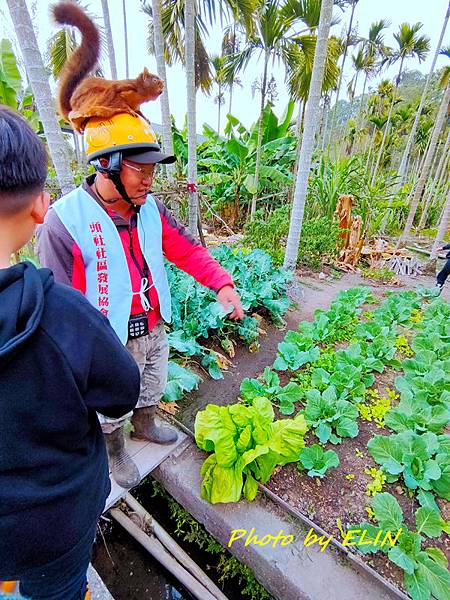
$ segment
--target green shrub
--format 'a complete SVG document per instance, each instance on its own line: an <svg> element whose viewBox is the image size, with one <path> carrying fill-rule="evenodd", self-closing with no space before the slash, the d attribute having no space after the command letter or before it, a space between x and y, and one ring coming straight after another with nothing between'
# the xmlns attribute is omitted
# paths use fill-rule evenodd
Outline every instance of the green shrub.
<svg viewBox="0 0 450 600"><path fill-rule="evenodd" d="M327 217L322 217L318 219L306 221L303 224L300 242L298 263L299 262L313 269L317 269L321 268L323 261L337 255L339 244L339 235L341 231L338 224Z"/></svg>
<svg viewBox="0 0 450 600"><path fill-rule="evenodd" d="M362 276L366 278L372 279L378 281L382 283L388 283L396 277L395 273L386 267L378 268L364 267L360 270L362 270Z"/></svg>
<svg viewBox="0 0 450 600"><path fill-rule="evenodd" d="M244 226L244 245L263 249L271 255L275 264L282 264L284 259L285 244L289 230L290 206L275 209L268 217L263 211L257 211L255 218ZM323 217L303 222L298 257L298 263L314 269L320 269L324 259L336 256L338 247L340 230L338 224L327 217Z"/></svg>
<svg viewBox="0 0 450 600"><path fill-rule="evenodd" d="M244 245L263 249L271 255L275 264L282 264L284 257L284 248L289 229L290 206L284 206L275 210L267 217L263 210L258 210L255 215L254 219L246 224L244 228Z"/></svg>

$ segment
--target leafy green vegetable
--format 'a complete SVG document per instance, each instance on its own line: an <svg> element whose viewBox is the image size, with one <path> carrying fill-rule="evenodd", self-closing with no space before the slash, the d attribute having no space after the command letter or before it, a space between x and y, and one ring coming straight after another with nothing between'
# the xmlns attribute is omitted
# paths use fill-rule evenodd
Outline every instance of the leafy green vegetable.
<svg viewBox="0 0 450 600"><path fill-rule="evenodd" d="M245 378L241 384L240 391L242 399L246 402L252 401L255 397L260 396L268 398L271 402L279 404L279 409L282 414L289 415L293 413L295 409L295 403L302 399L304 395L302 387L298 384L294 382L290 382L284 387L280 386L279 376L268 367L266 367L260 381L255 379Z"/></svg>
<svg viewBox="0 0 450 600"><path fill-rule="evenodd" d="M362 369L347 365L337 369L331 374L320 368L313 368L311 375L311 384L316 388L322 390L331 385L335 388L339 399L345 399L349 398L354 402L362 402L366 386L362 379L363 377Z"/></svg>
<svg viewBox="0 0 450 600"><path fill-rule="evenodd" d="M300 464L306 469L308 469L307 474L311 477L317 476L322 478L330 468L337 467L339 464L339 458L335 451L331 450L324 451L322 447L317 444L313 444L311 447L303 448L300 452ZM300 470L300 465L297 466Z"/></svg>
<svg viewBox="0 0 450 600"><path fill-rule="evenodd" d="M222 377L220 366L211 351L200 343L214 334L221 339L226 339L233 334L239 337L247 344L256 347L259 336L259 321L249 316L238 322L230 321L221 305L217 302L215 293L199 284L189 275L179 270L172 264L167 263L166 267L172 298L172 330L168 336L170 346L173 352L191 357L199 355L201 363L215 380ZM276 324L281 324L283 315L289 309L290 302L286 295L286 285L291 277L290 273L273 265L271 257L260 249L246 254L241 251L236 251L226 246L221 246L211 251L213 255L231 274L242 299L243 307L247 312L261 307L268 313Z"/></svg>
<svg viewBox="0 0 450 600"><path fill-rule="evenodd" d="M441 433L450 420L450 411L441 405L431 406L424 401L420 401L417 397L404 394L402 399L398 405L390 410L385 416L385 425L394 431L399 432L410 430L419 433L430 431L436 433Z"/></svg>
<svg viewBox="0 0 450 600"><path fill-rule="evenodd" d="M403 514L397 500L390 494L386 492L381 492L383 493L376 494L372 502L372 508L374 512L375 518L382 529L391 530L397 530L402 526L403 520Z"/></svg>
<svg viewBox="0 0 450 600"><path fill-rule="evenodd" d="M332 303L328 311L315 310L315 319L313 323L303 321L299 325L298 332L289 331L282 342L278 346L278 355L273 366L277 370L286 370L295 371L304 365L315 362L319 359L320 351L318 344L330 344L350 338L353 334L357 322L356 318L360 311L358 307L366 301L373 300L369 288L357 287L346 291L340 292Z"/></svg>
<svg viewBox="0 0 450 600"><path fill-rule="evenodd" d="M416 520L417 532L410 532L404 522L403 514L397 500L389 493L376 494L372 506L378 526L366 523L350 527L362 530L366 529L369 535L364 536L364 544L356 547L363 553L374 553L380 551L387 554L388 558L404 571L404 581L406 590L413 600L420 600L429 599L430 595L439 600L450 598L450 574L447 568L447 560L441 549L429 547L422 551L423 533L429 537L437 537L438 531L445 523L440 517L439 512L429 508L420 507L416 512ZM382 545L379 541L385 530L397 531L401 528L402 530L395 546L387 545ZM365 541L373 541L369 546Z"/></svg>
<svg viewBox="0 0 450 600"><path fill-rule="evenodd" d="M435 500L434 496L432 492L423 490L419 490L416 497L418 501L421 506L431 508L439 512L439 508Z"/></svg>
<svg viewBox="0 0 450 600"><path fill-rule="evenodd" d="M428 537L439 537L442 532L443 521L438 511L432 508L424 507L420 507L416 512L416 527L418 533L424 533Z"/></svg>
<svg viewBox="0 0 450 600"><path fill-rule="evenodd" d="M306 396L307 400L304 414L308 424L315 428L315 433L321 443L325 443L329 441L334 444L340 443L340 437L355 437L358 433L358 426L356 422L358 411L354 405L347 401L337 399L336 389L331 385L322 394L318 389L313 389L306 392Z"/></svg>
<svg viewBox="0 0 450 600"><path fill-rule="evenodd" d="M420 296L414 291L403 291L405 292L394 293L390 293L388 299L379 307L373 313L375 322L390 326L393 323L405 324L409 322L413 310L419 308L421 304Z"/></svg>
<svg viewBox="0 0 450 600"><path fill-rule="evenodd" d="M421 600L429 597L431 593L436 600L447 600L450 595L450 572L425 552L420 552L417 556L417 567L412 575L405 574L405 586L407 591L414 600Z"/></svg>
<svg viewBox="0 0 450 600"><path fill-rule="evenodd" d="M278 344L278 354L274 364L274 369L282 371L288 370L295 371L306 364L315 362L320 357L320 349L315 345L311 337L294 331L289 331L286 335L284 341Z"/></svg>
<svg viewBox="0 0 450 600"><path fill-rule="evenodd" d="M200 377L188 369L184 368L175 362L173 361L169 361L168 366L168 381L164 392L163 401L169 402L178 400L183 396L185 392L190 392L197 388L200 381Z"/></svg>
<svg viewBox="0 0 450 600"><path fill-rule="evenodd" d="M202 366L207 367L208 372L212 379L216 380L223 379L223 375L220 366L218 362L218 357L217 353L211 351L210 353L205 353L201 361Z"/></svg>
<svg viewBox="0 0 450 600"><path fill-rule="evenodd" d="M411 489L433 490L439 495L447 499L450 499L450 452L445 446L445 435L443 446L435 434L430 432L419 435L409 430L398 434L389 436L374 436L368 443L368 448L371 455L380 466L387 477L387 482L395 482L401 473L406 485Z"/></svg>
<svg viewBox="0 0 450 600"><path fill-rule="evenodd" d="M300 414L293 419L274 420L274 413L271 403L267 398L255 397L250 405L237 404L229 406L220 406L209 404L204 410L197 413L195 423L195 436L198 447L212 453L202 465L201 472L203 478L200 497L212 503L225 502L238 502L243 492L247 500L253 500L257 492L257 480L266 483L277 465L282 465L298 460L298 454L304 443L303 437L307 429L304 417Z"/></svg>

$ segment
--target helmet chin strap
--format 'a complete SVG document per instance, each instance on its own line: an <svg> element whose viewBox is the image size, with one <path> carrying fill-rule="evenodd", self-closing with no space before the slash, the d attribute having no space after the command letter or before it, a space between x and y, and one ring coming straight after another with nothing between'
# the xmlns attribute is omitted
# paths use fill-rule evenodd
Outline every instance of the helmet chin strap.
<svg viewBox="0 0 450 600"><path fill-rule="evenodd" d="M114 184L122 199L131 205L135 206L133 202L132 203L133 198L130 198L127 193L123 184L120 176L120 172L110 172L109 177ZM113 201L116 202L120 199Z"/></svg>

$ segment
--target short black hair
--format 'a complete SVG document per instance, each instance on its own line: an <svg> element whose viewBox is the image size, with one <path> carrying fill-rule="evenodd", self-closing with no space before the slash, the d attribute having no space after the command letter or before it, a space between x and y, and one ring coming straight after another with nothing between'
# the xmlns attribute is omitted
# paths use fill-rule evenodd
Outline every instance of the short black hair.
<svg viewBox="0 0 450 600"><path fill-rule="evenodd" d="M5 106L0 105L0 215L13 214L21 211L30 203L34 196L43 191L44 186L47 175L48 158L45 146L38 136L32 129L21 115Z"/></svg>

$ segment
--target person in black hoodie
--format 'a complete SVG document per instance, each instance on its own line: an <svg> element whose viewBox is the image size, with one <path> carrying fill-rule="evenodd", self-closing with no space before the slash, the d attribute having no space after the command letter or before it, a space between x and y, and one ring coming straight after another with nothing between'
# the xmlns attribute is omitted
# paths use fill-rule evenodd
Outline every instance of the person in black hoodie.
<svg viewBox="0 0 450 600"><path fill-rule="evenodd" d="M132 410L138 400L140 380L138 367L105 318L78 292L67 286L55 283L51 271L37 268L27 261L10 266L10 257L32 238L37 224L43 222L49 203L49 196L43 189L47 171L47 155L43 144L20 115L0 105L0 580L20 580L20 591L23 596L35 600L81 600L87 589L86 572L95 535L97 521L103 510L110 488L106 450L96 411L112 418L118 418Z"/></svg>
<svg viewBox="0 0 450 600"><path fill-rule="evenodd" d="M438 252L441 251L448 250L446 257L446 262L443 267L441 271L437 274L436 285L439 289L443 289L442 288L450 274L450 244L445 245L445 246L438 248Z"/></svg>

